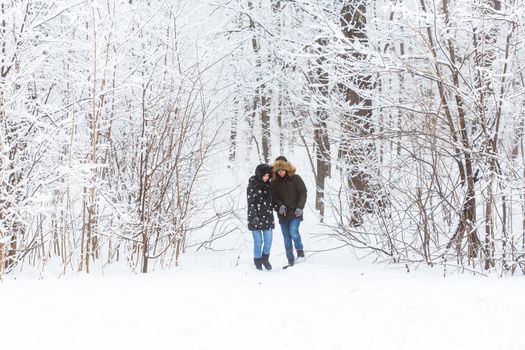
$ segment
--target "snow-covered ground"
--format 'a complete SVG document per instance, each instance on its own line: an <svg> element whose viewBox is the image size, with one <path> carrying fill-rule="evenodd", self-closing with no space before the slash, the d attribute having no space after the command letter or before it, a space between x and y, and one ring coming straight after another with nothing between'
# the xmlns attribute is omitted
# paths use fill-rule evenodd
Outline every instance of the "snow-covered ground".
<svg viewBox="0 0 525 350"><path fill-rule="evenodd" d="M476 349L525 349L525 304L522 299L525 291L525 278L518 276L505 278L474 276L467 274L451 274L444 278L442 268L422 268L410 273L398 266L373 265L366 261L358 261L347 249L311 254L304 262L286 270L280 269L285 262L280 231L276 230L272 259L274 270L261 272L253 269L249 240L239 258L238 252L204 252L192 253L184 257L182 266L172 270L141 275L109 270L105 276L69 275L58 279L50 274L40 281L23 275L0 282L1 310L0 349L224 349ZM309 249L331 244L306 237Z"/></svg>

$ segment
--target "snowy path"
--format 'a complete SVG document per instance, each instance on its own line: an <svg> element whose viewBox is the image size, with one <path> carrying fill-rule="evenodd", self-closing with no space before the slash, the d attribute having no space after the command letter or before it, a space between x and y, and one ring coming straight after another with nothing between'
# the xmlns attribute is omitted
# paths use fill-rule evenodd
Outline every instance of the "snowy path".
<svg viewBox="0 0 525 350"><path fill-rule="evenodd" d="M517 277L503 279L454 275L443 279L438 271L421 270L408 274L401 270L359 263L346 266L324 263L319 259L311 259L288 270L281 270L277 258L273 261L276 268L270 272L260 272L253 269L246 259L237 267L206 261L202 263L189 263L175 271L140 275L123 275L99 277L74 276L60 279L32 280L8 280L0 285L2 324L0 328L1 349L244 349L512 349L525 350L525 305L523 301L525 278Z"/></svg>

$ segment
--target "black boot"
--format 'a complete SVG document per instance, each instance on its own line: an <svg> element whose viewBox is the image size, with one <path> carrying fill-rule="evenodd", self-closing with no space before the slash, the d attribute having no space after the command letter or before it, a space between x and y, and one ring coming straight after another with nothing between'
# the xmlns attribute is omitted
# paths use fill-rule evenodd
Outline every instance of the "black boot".
<svg viewBox="0 0 525 350"><path fill-rule="evenodd" d="M294 258L289 258L288 261L288 265L290 266L294 266Z"/></svg>
<svg viewBox="0 0 525 350"><path fill-rule="evenodd" d="M256 267L258 270L262 270L262 258L254 258L254 262Z"/></svg>
<svg viewBox="0 0 525 350"><path fill-rule="evenodd" d="M269 254L262 254L262 263L267 271L272 269L272 266L269 261Z"/></svg>
<svg viewBox="0 0 525 350"><path fill-rule="evenodd" d="M305 257L304 250L302 249L297 249L297 257L299 258L303 258Z"/></svg>

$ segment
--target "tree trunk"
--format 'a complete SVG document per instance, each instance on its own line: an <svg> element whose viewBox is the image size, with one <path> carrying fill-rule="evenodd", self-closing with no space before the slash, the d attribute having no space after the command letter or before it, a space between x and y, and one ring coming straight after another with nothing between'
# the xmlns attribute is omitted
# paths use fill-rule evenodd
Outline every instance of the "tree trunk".
<svg viewBox="0 0 525 350"><path fill-rule="evenodd" d="M325 207L324 201L325 187L325 178L331 176L331 166L330 143L327 124L328 114L324 107L318 107L316 110L316 118L314 122L314 133L316 165L316 208L319 212L322 219L324 217ZM316 52L317 56L315 68L311 72L310 83L312 86L311 88L319 98L323 100L323 103L317 103L324 106L324 102L328 100L329 96L329 75L325 68L326 60L324 50L327 44L327 39L318 39Z"/></svg>
<svg viewBox="0 0 525 350"><path fill-rule="evenodd" d="M5 266L5 243L1 242L0 243L0 282L3 278ZM0 239L2 238L0 235Z"/></svg>
<svg viewBox="0 0 525 350"><path fill-rule="evenodd" d="M373 132L370 121L372 114L372 102L370 98L365 96L364 92L372 90L373 86L370 75L362 74L356 74L352 79L352 85L343 87L345 101L351 107L351 111L342 116L343 137L339 153L342 162L349 167L348 176L348 185L352 192L353 215L351 224L357 225L361 224L363 209L369 210L371 206L371 194L370 169L366 169L365 164L369 157L373 155L373 146L367 139ZM366 31L366 6L364 1L358 0L351 0L345 2L340 14L340 25L345 36L350 42L359 44L363 47L368 47L368 39ZM356 62L366 60L365 55L352 50L351 55Z"/></svg>
<svg viewBox="0 0 525 350"><path fill-rule="evenodd" d="M255 56L255 64L257 77L256 78L257 86L255 90L254 103L254 109L253 113L257 113L258 108L260 108L261 136L262 153L261 155L264 162L268 163L269 161L271 150L270 116L269 108L271 99L267 93L265 84L261 82L261 72L262 62L260 40L258 39L257 32L253 18L249 16L249 26L252 32L252 46ZM253 9L253 4L250 0L247 7L251 10Z"/></svg>

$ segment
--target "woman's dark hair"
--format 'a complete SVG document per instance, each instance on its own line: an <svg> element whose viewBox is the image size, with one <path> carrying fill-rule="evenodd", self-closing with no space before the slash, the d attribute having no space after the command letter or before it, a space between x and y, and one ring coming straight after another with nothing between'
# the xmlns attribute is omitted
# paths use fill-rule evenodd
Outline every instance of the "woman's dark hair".
<svg viewBox="0 0 525 350"><path fill-rule="evenodd" d="M269 174L271 177L272 171L272 167L267 164L263 164L265 163L258 165L255 170L255 174L260 180L265 174Z"/></svg>

